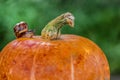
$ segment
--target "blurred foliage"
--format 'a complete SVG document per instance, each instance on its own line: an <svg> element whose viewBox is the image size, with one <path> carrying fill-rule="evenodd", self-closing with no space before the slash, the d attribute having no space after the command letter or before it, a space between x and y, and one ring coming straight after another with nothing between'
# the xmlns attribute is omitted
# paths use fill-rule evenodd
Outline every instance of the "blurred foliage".
<svg viewBox="0 0 120 80"><path fill-rule="evenodd" d="M62 32L62 33L67 34L67 33L72 34L80 35L86 37L90 39L100 46L105 53L108 59L110 66L112 75L113 74L120 74L120 64L119 60L120 56L120 4L120 0L0 0L0 50L9 42L15 39L14 33L13 32L13 28L17 22L24 21L28 23L30 29L34 30L37 35L39 35L41 31L42 28L51 20L57 16L65 12L70 12L74 14L75 18L75 27L74 29L66 27L63 27Z"/></svg>

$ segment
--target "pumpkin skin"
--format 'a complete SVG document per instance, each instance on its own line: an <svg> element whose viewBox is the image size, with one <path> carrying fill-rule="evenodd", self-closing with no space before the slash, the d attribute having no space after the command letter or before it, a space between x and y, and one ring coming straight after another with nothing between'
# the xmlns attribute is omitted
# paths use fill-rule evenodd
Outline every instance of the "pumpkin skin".
<svg viewBox="0 0 120 80"><path fill-rule="evenodd" d="M80 36L72 35L62 35L60 40L49 40L41 39L43 38L37 36L33 38L20 38L15 40L11 42L1 51L0 68L0 80L110 80L110 75L109 66L106 58L104 54L98 46L94 43L88 39Z"/></svg>

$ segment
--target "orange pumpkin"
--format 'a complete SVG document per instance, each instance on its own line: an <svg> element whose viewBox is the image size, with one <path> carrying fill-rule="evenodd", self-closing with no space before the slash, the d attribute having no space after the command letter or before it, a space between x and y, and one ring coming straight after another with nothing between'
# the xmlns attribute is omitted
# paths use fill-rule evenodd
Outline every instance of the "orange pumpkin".
<svg viewBox="0 0 120 80"><path fill-rule="evenodd" d="M61 15L47 25L46 26L42 31L42 35L40 36L25 36L29 34L28 30L24 31L20 31L26 28L25 25L23 27L23 23L18 26L17 24L17 27L21 28L22 25L22 29L18 30L18 35L21 35L16 39L5 46L5 48L1 51L0 68L0 80L110 80L110 75L109 66L106 58L104 54L98 46L94 43L88 39L80 36L74 35L61 35L60 37L60 32L58 32L59 30L50 27L53 27L50 25L54 25L59 27L62 26L61 23L56 25L57 21L62 20L60 19L65 19L66 22L64 24L68 24L72 26L73 26L73 22L74 20L73 15L69 13L66 13ZM14 28L16 33L18 28Z"/></svg>

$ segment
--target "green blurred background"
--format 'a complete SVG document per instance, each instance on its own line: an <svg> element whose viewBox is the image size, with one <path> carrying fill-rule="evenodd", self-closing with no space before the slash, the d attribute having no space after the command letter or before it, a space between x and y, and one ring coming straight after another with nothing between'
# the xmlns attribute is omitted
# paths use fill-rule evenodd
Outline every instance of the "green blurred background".
<svg viewBox="0 0 120 80"><path fill-rule="evenodd" d="M67 34L74 34L86 37L90 39L100 46L101 48L105 53L108 59L110 65L111 73L112 74L120 74L120 0L0 0L0 50L2 50L2 49L6 44L15 39L15 36L13 32L13 28L17 22L24 21L28 23L30 29L34 30L36 35L39 35L41 31L42 28L51 20L57 16L61 14L66 12L70 12L74 14L75 18L75 26L76 27L72 28L67 27L67 25L62 28L62 33Z"/></svg>

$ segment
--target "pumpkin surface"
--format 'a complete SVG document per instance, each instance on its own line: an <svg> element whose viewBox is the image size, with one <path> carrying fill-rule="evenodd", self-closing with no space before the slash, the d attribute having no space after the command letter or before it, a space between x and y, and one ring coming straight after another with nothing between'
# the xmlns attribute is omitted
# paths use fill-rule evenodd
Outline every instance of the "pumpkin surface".
<svg viewBox="0 0 120 80"><path fill-rule="evenodd" d="M44 41L43 39L39 38L29 39L31 38L23 38L17 39L8 44L2 51L1 54L2 52L0 63L0 80L110 80L109 77L109 66L107 62L106 58L104 54L99 47L94 44L94 43L87 39L79 36L71 35L63 35L62 37L61 35L61 40L49 41Z"/></svg>
<svg viewBox="0 0 120 80"><path fill-rule="evenodd" d="M1 52L0 65L0 80L110 80L110 75L109 66L106 58L104 54L100 48L94 43L90 40L86 38L80 36L74 35L70 35L65 34L67 35L61 35L60 38L61 39L53 40L44 39L40 36L35 36L28 38L29 37L23 38L25 37L18 38L14 40L5 46ZM50 39L54 39L52 38L50 37ZM16 34L19 35L19 34L20 33ZM56 38L55 35L54 38Z"/></svg>

